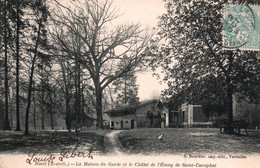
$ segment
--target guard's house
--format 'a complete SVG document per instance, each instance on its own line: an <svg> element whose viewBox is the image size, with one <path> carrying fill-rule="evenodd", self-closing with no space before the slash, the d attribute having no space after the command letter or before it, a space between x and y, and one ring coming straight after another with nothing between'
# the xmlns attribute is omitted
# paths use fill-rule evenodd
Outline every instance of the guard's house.
<svg viewBox="0 0 260 168"><path fill-rule="evenodd" d="M136 105L123 105L111 110L104 112L107 113L110 117L110 128L113 129L131 129L141 127L165 127L168 123L168 109L162 101L160 100L152 99L154 100L143 101Z"/></svg>

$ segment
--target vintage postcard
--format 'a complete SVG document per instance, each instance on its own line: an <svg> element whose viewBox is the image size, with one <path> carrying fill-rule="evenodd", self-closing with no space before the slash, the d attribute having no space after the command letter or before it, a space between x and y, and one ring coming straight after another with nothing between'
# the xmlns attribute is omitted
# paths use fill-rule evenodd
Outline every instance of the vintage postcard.
<svg viewBox="0 0 260 168"><path fill-rule="evenodd" d="M0 168L122 168L259 168L260 150L260 35L260 2L256 0L217 1L213 0L36 0L32 1L22 0L0 0Z"/></svg>

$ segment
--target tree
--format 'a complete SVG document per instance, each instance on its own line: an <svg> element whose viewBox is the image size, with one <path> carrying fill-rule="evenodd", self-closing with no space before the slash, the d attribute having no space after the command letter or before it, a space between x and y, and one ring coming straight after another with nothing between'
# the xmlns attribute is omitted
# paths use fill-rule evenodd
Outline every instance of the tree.
<svg viewBox="0 0 260 168"><path fill-rule="evenodd" d="M177 105L182 103L186 101L192 104L199 104L203 106L217 105L222 106L226 106L226 102L224 98L222 97L226 94L224 89L222 88L225 84L224 78L214 76L209 74L201 79L195 83L191 83L191 85L190 86L176 92L172 93L171 97L173 104ZM169 90L166 90L164 94L168 94ZM212 82L213 83L215 84L213 86Z"/></svg>
<svg viewBox="0 0 260 168"><path fill-rule="evenodd" d="M81 122L82 124L84 118L82 114L83 112L84 114L84 97L83 88L86 86L83 81L89 79L85 79L85 74L84 74L80 65L78 61L72 60L67 57L58 57L57 60L59 65L59 69L60 75L57 77L59 82L58 83L61 88L61 91L64 97L65 109L65 118L66 126L68 130L71 129L72 125L72 120L76 119L76 126L79 126ZM73 108L70 107L73 106Z"/></svg>
<svg viewBox="0 0 260 168"><path fill-rule="evenodd" d="M55 103L58 103L58 101L55 101L55 97L59 97L57 95L57 88L55 88L55 85L54 87L48 78L47 82L46 82L44 87L47 95L46 94L46 99L44 103L46 107L47 111L50 116L50 120L52 131L54 128L54 116L55 112L54 111Z"/></svg>
<svg viewBox="0 0 260 168"><path fill-rule="evenodd" d="M112 83L114 86L114 92L116 95L116 103L117 105L124 104L130 104L132 105L137 104L139 103L138 92L138 86L136 83L136 75L132 72L130 72L126 74L121 78L117 80L116 80Z"/></svg>
<svg viewBox="0 0 260 168"><path fill-rule="evenodd" d="M17 7L18 1L2 0L4 1L0 1L1 5L1 35L3 35L3 44L4 57L5 77L5 124L6 122L5 128L10 131L9 114L9 103L8 98L9 100L10 78L11 78L9 74L10 74L12 65L12 58L11 56L15 54L14 47L15 49L14 43L18 44L17 43L17 38L14 36L19 37L18 32L18 28L19 29L17 25L20 25L19 14L19 10L18 12ZM16 118L19 118L19 114L18 117Z"/></svg>
<svg viewBox="0 0 260 168"><path fill-rule="evenodd" d="M4 21L4 60L5 74L4 72L5 80L4 84L5 86L5 125L4 129L7 130L11 130L9 120L9 108L8 93L9 89L8 82L8 44L7 33L8 25L7 8L7 1L5 1L0 3L3 3L4 9L3 7L4 11L3 19ZM1 20L2 22L2 17Z"/></svg>
<svg viewBox="0 0 260 168"><path fill-rule="evenodd" d="M20 17L23 15L22 9L26 6L27 2L28 1L19 1L21 0L14 1L10 0L6 0L2 2L4 7L5 5L4 12L5 24L4 28L5 44L5 55L6 59L5 64L5 90L9 89L8 75L8 63L11 64L11 57L9 56L13 55L16 59L16 120L17 118L16 125L16 131L20 131L20 105L19 86L20 60L20 37L21 31L24 27L24 23L22 21ZM5 102L7 113L8 109L8 105L9 103L7 102L8 98L8 91L6 91L6 104ZM10 62L7 61L8 58ZM9 71L11 71L10 67ZM7 117L8 119L8 115L6 115Z"/></svg>
<svg viewBox="0 0 260 168"><path fill-rule="evenodd" d="M28 135L29 133L29 115L31 103L32 88L34 73L36 59L39 54L44 55L44 53L40 52L39 49L40 44L42 44L42 46L45 46L46 44L46 40L43 38L46 38L46 31L44 28L46 21L47 23L48 11L46 5L46 1L44 0L38 0L31 4L33 15L35 18L35 22L37 25L36 29L35 27L35 32L32 31L32 37L34 33L35 35L35 36L32 40L36 44L28 49L29 54L31 51L33 54L31 65L29 80L28 87L28 92L27 103L25 119L25 134Z"/></svg>
<svg viewBox="0 0 260 168"><path fill-rule="evenodd" d="M74 78L75 86L75 108L77 116L77 125L81 124L80 123L80 113L82 109L81 106L81 95L82 97L81 90L81 67L78 60L77 62L76 60L75 65L75 80Z"/></svg>
<svg viewBox="0 0 260 168"><path fill-rule="evenodd" d="M39 54L38 57L40 59L37 65L37 69L35 70L39 70L37 72L39 75L39 80L38 89L40 99L39 100L41 115L41 129L45 129L45 110L46 94L46 87L45 89L46 82L50 81L48 79L48 75L49 77L51 72L50 72L52 64L51 63L52 59L51 59L50 55L44 54Z"/></svg>
<svg viewBox="0 0 260 168"><path fill-rule="evenodd" d="M70 102L72 97L71 88L72 83L71 81L70 68L70 64L68 59L65 59L61 57L58 61L60 65L61 69L61 71L62 79L61 77L62 84L60 84L63 92L64 93L65 101L65 119L66 127L69 131L71 128L71 122L72 124L71 115L71 107Z"/></svg>
<svg viewBox="0 0 260 168"><path fill-rule="evenodd" d="M21 1L3 0L5 1L1 1L1 5L2 9L1 12L3 11L3 15L1 14L1 20L5 22L3 27L4 31L4 39L5 71L5 88L6 92L5 97L6 104L5 102L6 110L6 119L8 119L8 110L9 106L8 97L10 86L10 81L12 77L8 75L12 70L12 61L13 61L11 56L14 56L16 59L16 93L17 91L16 98L16 114L17 122L16 130L20 132L20 128L19 95L19 72L20 66L19 68L20 56L19 52L20 48L20 41L19 43L21 31L24 27L24 25L20 18L23 14L21 9L25 7L27 1ZM8 125L9 122L6 121L7 125L5 126L9 129L10 129ZM2 20L3 17L4 20Z"/></svg>
<svg viewBox="0 0 260 168"><path fill-rule="evenodd" d="M20 41L19 43L20 37L20 30L21 22L20 15L21 11L20 7L20 0L17 0L16 3L16 120L17 118L16 125L16 131L21 131L20 126L20 97L19 93L20 89L19 90L20 84L19 80L20 62L20 53L19 55L20 47Z"/></svg>
<svg viewBox="0 0 260 168"><path fill-rule="evenodd" d="M79 61L83 68L87 70L92 80L95 89L96 105L97 119L98 127L103 127L102 106L102 94L104 89L115 80L121 78L130 71L135 69L144 59L146 55L144 52L151 37L146 34L142 35L143 31L139 29L141 25L135 24L116 26L116 27L111 24L118 16L115 9L113 9L111 2L107 0L102 2L98 0L93 0L87 1L87 0L82 3L76 2L72 3L73 7L73 11L66 7L59 5L59 10L54 10L60 12L55 14L53 20L55 27L52 28L51 33L53 41L56 50L63 51L70 58ZM119 66L120 60L126 59L126 67ZM123 57L127 54L127 59Z"/></svg>
<svg viewBox="0 0 260 168"><path fill-rule="evenodd" d="M213 82L210 78L221 79L221 84L224 91L220 96L225 102L227 109L229 126L233 121L232 106L232 95L237 92L241 96L250 98L253 101L257 101L259 97L256 92L259 88L260 61L258 52L235 50L222 50L222 32L224 23L223 12L224 4L235 3L230 1L218 1L214 0L206 1L188 1L184 0L178 1L164 0L167 13L162 15L159 22L159 37L166 40L158 49L155 44L150 48L154 56L150 64L154 69L157 67L162 67L165 73L164 80L168 81L168 92L170 95L178 93L182 93L186 101L191 98L190 93L196 89L201 89L195 87L202 86L198 83L204 83L203 85L213 89L217 83ZM241 1L242 4L252 3L254 1ZM196 97L207 96L198 92L199 95ZM229 128L229 133L233 130ZM154 43L158 42L155 39Z"/></svg>

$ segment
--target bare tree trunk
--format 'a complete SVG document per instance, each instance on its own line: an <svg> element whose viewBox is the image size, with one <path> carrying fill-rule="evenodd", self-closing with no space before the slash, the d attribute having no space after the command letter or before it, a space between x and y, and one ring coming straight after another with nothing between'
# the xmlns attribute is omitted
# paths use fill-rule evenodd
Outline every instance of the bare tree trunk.
<svg viewBox="0 0 260 168"><path fill-rule="evenodd" d="M34 89L33 96L33 101L34 105L33 106L33 115L34 127L35 131L37 129L36 124L36 110L35 105L36 107L35 95L35 91Z"/></svg>
<svg viewBox="0 0 260 168"><path fill-rule="evenodd" d="M41 77L42 75L41 83L41 106L40 104L41 112L41 128L44 129L45 128L44 123L45 116L44 113L44 106L43 108L44 97L43 86L44 88L43 83L43 69L44 63L43 65L43 60L40 61L42 61L41 64L42 64L41 67Z"/></svg>
<svg viewBox="0 0 260 168"><path fill-rule="evenodd" d="M7 130L11 130L9 119L9 108L8 93L9 89L8 80L8 64L7 49L8 51L7 44L7 15L6 2L5 0L4 19L5 17L4 34L4 49L5 47L4 51L5 55L4 61L5 73L5 84L4 82L5 88L5 125L4 129Z"/></svg>
<svg viewBox="0 0 260 168"><path fill-rule="evenodd" d="M69 95L68 91L69 92L67 88L66 89L66 94L65 92L66 100L65 98L66 103L65 101L66 107L66 119L65 117L66 123L66 127L69 131L71 128L71 118L70 114L71 116L70 111L70 106Z"/></svg>
<svg viewBox="0 0 260 168"><path fill-rule="evenodd" d="M19 51L19 41L20 25L20 16L19 9L20 5L19 0L17 0L16 2L16 6L17 14L16 12L17 16L16 14L17 22L16 20L17 24L16 41L16 120L17 118L16 127L16 131L21 131L20 126L20 107L19 103L20 105L19 90L19 68L20 70L19 64L20 60L18 59L20 58Z"/></svg>
<svg viewBox="0 0 260 168"><path fill-rule="evenodd" d="M53 110L53 106L54 102L52 98L52 89L50 90L48 90L48 92L50 103L49 110L51 122L51 127L53 131L54 129L54 125L53 114L54 116Z"/></svg>
<svg viewBox="0 0 260 168"><path fill-rule="evenodd" d="M9 106L9 112L8 110L9 114L9 118L11 130L14 126L13 125L13 111L12 106ZM10 103L12 100L13 93L11 96L10 90L9 92L8 90L8 99ZM9 90L11 89L12 88L8 87Z"/></svg>
<svg viewBox="0 0 260 168"><path fill-rule="evenodd" d="M232 94L232 90L231 86L232 87L230 82L232 81L228 78L227 81L227 105L228 121L228 133L233 133L234 131L231 125L232 125L233 121L233 105Z"/></svg>
<svg viewBox="0 0 260 168"><path fill-rule="evenodd" d="M75 87L75 100L74 104L76 119L76 124L77 122L76 127L79 121L79 112L78 108L79 110L78 103L78 93L77 78L77 73L76 70L74 75L75 75L74 81Z"/></svg>
<svg viewBox="0 0 260 168"><path fill-rule="evenodd" d="M66 64L64 67L64 65L61 61L62 73L64 83L65 93L65 103L66 111L66 115L65 119L66 125L67 130L70 130L71 128L71 124L70 103L69 91L67 79L68 75L68 64L69 64L67 61L67 67L66 69ZM67 69L67 71L65 70Z"/></svg>
<svg viewBox="0 0 260 168"><path fill-rule="evenodd" d="M76 78L77 82L77 87L76 85L78 93L77 94L77 112L78 118L77 116L78 120L78 125L79 125L81 121L80 120L81 105L81 90L80 85L81 87L80 82L81 78L80 77L80 64L78 62L77 60L78 67L77 65L77 80Z"/></svg>
<svg viewBox="0 0 260 168"><path fill-rule="evenodd" d="M44 111L43 104L41 104L41 110L42 114L41 119L41 128L44 129L45 129L44 121L45 117ZM42 99L43 99L43 98L42 97ZM43 100L42 101L43 103Z"/></svg>
<svg viewBox="0 0 260 168"><path fill-rule="evenodd" d="M70 114L71 116L70 111L70 104L69 91L67 85L65 85L65 95L66 99L65 97L66 111L66 126L69 131L71 128L71 118ZM66 80L65 78L64 80Z"/></svg>
<svg viewBox="0 0 260 168"><path fill-rule="evenodd" d="M97 86L96 91L96 103L97 119L97 125L98 127L103 129L103 122L102 107L102 91L99 86Z"/></svg>
<svg viewBox="0 0 260 168"><path fill-rule="evenodd" d="M83 85L82 87L81 93L82 97L82 106L81 104L82 108L82 126L84 126L85 122L85 117L84 108L85 102L83 90Z"/></svg>
<svg viewBox="0 0 260 168"><path fill-rule="evenodd" d="M33 60L32 61L30 77L29 81L28 94L27 104L25 120L25 135L29 135L29 114L31 102L31 95L33 79L35 66L34 67L37 55L37 52L40 38L41 22L41 18L38 26L37 38L35 47L34 52Z"/></svg>
<svg viewBox="0 0 260 168"><path fill-rule="evenodd" d="M50 111L51 126L52 130L54 130L53 116L53 111L51 106Z"/></svg>
<svg viewBox="0 0 260 168"><path fill-rule="evenodd" d="M124 104L127 104L127 89L126 86L127 88L126 83L126 75L124 78Z"/></svg>
<svg viewBox="0 0 260 168"><path fill-rule="evenodd" d="M26 110L25 123L25 135L29 135L29 116L31 101L31 94L33 79L34 70L34 66L36 58L37 52L36 54L36 50L35 52L31 68L31 71L29 83L28 93L27 106ZM36 49L38 45L38 42L36 42Z"/></svg>
<svg viewBox="0 0 260 168"><path fill-rule="evenodd" d="M80 95L81 97L80 92L80 66L78 61L76 61L75 64L75 81L74 79L75 87L75 92L76 96L75 103L76 116L77 122L76 127L79 127L80 123L80 112L81 110L80 103L81 105L80 100Z"/></svg>
<svg viewBox="0 0 260 168"><path fill-rule="evenodd" d="M226 89L227 97L227 105L228 121L228 133L233 133L234 131L234 130L231 125L232 125L233 121L233 102L232 97L233 91L231 78L230 76L232 71L233 63L233 52L231 52L228 58L229 62L229 64L226 75L226 79L227 91Z"/></svg>

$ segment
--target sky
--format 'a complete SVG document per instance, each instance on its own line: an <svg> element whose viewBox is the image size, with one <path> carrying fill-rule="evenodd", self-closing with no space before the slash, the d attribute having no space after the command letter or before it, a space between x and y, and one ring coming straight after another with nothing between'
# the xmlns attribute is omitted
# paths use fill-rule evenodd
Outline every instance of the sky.
<svg viewBox="0 0 260 168"><path fill-rule="evenodd" d="M139 22L145 30L147 27L151 29L157 26L158 20L158 16L162 15L165 11L165 9L162 0L114 0L114 5L119 8L119 13L120 13L124 14L119 18L124 22L134 23ZM147 70L146 72L139 72L137 75L137 83L139 86L139 90L138 95L141 101L144 100L153 98L158 97L163 89L167 88L166 84L162 83L162 86L159 82L156 77L153 77L151 71Z"/></svg>

